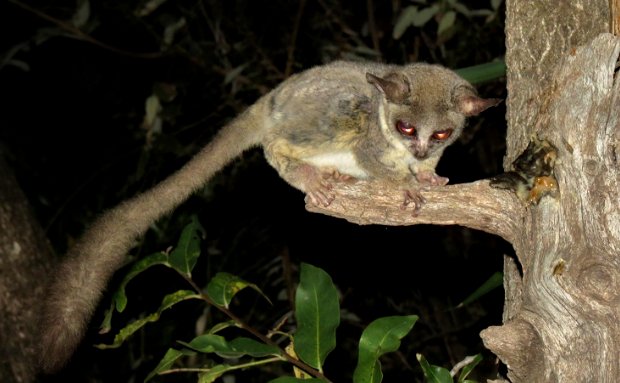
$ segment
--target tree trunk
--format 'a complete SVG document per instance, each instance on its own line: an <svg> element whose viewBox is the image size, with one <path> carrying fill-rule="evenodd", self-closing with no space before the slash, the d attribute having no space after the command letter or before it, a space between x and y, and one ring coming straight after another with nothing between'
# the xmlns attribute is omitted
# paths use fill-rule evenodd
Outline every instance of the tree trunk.
<svg viewBox="0 0 620 383"><path fill-rule="evenodd" d="M371 223L401 225L422 223L462 225L498 234L513 244L517 259L506 257L505 268L506 302L503 325L486 329L481 335L485 344L508 366L508 378L513 382L617 382L620 372L620 188L620 81L615 73L620 49L620 39L604 32L617 28L616 0L543 1L507 1L508 131L505 170L511 170L513 163L530 143L545 140L554 147L557 160L552 171L559 192L555 197L545 196L537 204L517 199L513 193L492 188L487 181L431 189L423 194L428 201L417 216L398 208L399 192L378 183L359 182L352 185L336 185L338 197L328 209L307 204L308 210L334 215L361 224Z"/></svg>
<svg viewBox="0 0 620 383"><path fill-rule="evenodd" d="M520 240L523 251L517 253L522 273L511 258L505 264L506 306L504 312L504 326L489 329L481 333L485 344L508 365L512 382L616 382L620 372L620 313L616 307L619 279L618 258L620 246L619 166L620 134L618 118L620 88L614 75L620 44L612 35L598 35L609 30L613 3L604 0L567 2L547 0L538 2L508 1L506 22L509 107L506 167L516 158L534 134L551 142L557 150L559 160L555 170L561 198L544 201L536 208L528 209L526 224Z"/></svg>
<svg viewBox="0 0 620 383"><path fill-rule="evenodd" d="M52 253L46 238L31 212L27 201L6 164L0 155L0 346L0 382L13 383L35 382L36 362L35 347L39 320L38 315L38 308L43 300L46 278L51 269Z"/></svg>
<svg viewBox="0 0 620 383"><path fill-rule="evenodd" d="M557 148L558 162L554 170L561 196L556 200L545 199L536 207L529 208L523 231L520 236L517 255L522 271L522 276L515 275L514 266L508 265L507 283L520 286L521 298L507 303L504 326L487 329L482 335L486 345L508 365L513 382L616 382L620 373L620 271L619 267L620 235L620 207L618 193L620 186L619 162L620 158L620 82L614 82L614 71L620 48L620 40L606 33L570 55L554 71L553 82L540 98L541 106L530 128L539 136L546 139Z"/></svg>

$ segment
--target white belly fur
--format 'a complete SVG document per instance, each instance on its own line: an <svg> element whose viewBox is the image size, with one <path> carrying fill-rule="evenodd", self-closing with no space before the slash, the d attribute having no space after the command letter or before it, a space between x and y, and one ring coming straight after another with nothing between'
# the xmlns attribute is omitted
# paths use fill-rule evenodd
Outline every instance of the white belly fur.
<svg viewBox="0 0 620 383"><path fill-rule="evenodd" d="M316 155L305 159L305 161L317 167L326 167L336 169L341 173L346 174L361 179L367 178L368 174L357 162L355 156L349 151L343 151L339 152L333 152Z"/></svg>

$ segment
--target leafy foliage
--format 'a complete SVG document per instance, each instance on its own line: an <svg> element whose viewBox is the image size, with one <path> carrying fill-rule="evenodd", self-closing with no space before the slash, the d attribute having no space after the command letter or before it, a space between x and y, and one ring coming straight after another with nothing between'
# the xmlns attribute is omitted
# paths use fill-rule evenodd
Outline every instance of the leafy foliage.
<svg viewBox="0 0 620 383"><path fill-rule="evenodd" d="M119 331L112 344L98 344L99 349L116 348L148 323L157 321L163 311L171 308L181 302L192 299L201 300L228 315L232 321L214 324L211 330L197 336L188 342L178 341L178 346L168 349L155 368L145 377L146 382L157 376L178 372L193 372L198 374L197 382L213 382L227 373L274 363L288 362L292 364L294 376L284 376L271 380L271 382L288 382L305 381L330 382L323 370L326 359L336 346L336 330L340 322L340 310L338 292L329 275L321 269L309 264L302 264L299 284L295 298L296 330L286 335L285 339L293 340L294 349L283 348L269 336L265 336L229 311L230 302L247 285L262 294L258 287L228 273L218 273L209 283L205 293L188 278L193 268L186 265L194 264L199 255L194 249L200 249L200 237L192 234L200 227L195 218L183 231L177 245L171 254L175 254L175 265L162 258L162 253L150 257L148 262L140 261L129 272L130 279L155 264L161 264L172 268L196 290L180 290L165 296L157 312L130 323ZM381 383L383 375L379 358L385 354L397 351L403 338L409 333L418 319L417 315L381 317L368 325L361 335L357 365L353 374L353 383ZM423 356L417 355L427 381L439 383L452 382L450 372L440 367L430 365ZM231 324L249 332L256 338L238 337L230 339L226 336L217 334L226 330ZM194 357L199 354L209 357L206 361L192 368L175 367L183 357ZM122 283L116 296L124 296L122 309L126 308L127 298L124 294L127 279ZM480 357L463 369L461 383L469 382L464 380Z"/></svg>
<svg viewBox="0 0 620 383"><path fill-rule="evenodd" d="M439 38L448 38L447 33L452 29L456 29L457 13L467 18L478 17L483 17L486 22L492 22L497 16L497 11L501 2L496 0L489 4L490 8L480 8L472 11L464 2L456 0L449 0L447 1L420 1L420 5L409 5L402 9L396 21L392 34L393 39L400 39L409 27L421 28L428 24L432 19L436 20L436 33Z"/></svg>

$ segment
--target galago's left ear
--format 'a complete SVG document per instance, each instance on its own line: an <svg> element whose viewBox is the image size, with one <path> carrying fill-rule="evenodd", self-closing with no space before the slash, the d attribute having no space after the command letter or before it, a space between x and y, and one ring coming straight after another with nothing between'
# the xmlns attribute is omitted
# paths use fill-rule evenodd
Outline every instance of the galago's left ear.
<svg viewBox="0 0 620 383"><path fill-rule="evenodd" d="M490 107L495 106L504 100L495 98L486 99L480 98L477 94L475 89L470 84L464 85L461 84L453 89L452 96L453 101L458 111L467 117L477 115Z"/></svg>
<svg viewBox="0 0 620 383"><path fill-rule="evenodd" d="M477 115L490 107L498 105L503 99L496 98L484 99L474 95L460 96L457 101L457 106L460 112L464 115L468 117Z"/></svg>

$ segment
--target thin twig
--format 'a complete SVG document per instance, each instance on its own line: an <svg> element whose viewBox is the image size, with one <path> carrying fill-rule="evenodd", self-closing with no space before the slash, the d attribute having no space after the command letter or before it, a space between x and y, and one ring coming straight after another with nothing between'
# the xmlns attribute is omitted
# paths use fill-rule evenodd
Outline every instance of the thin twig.
<svg viewBox="0 0 620 383"><path fill-rule="evenodd" d="M368 26L373 45L373 48L378 54L380 51L379 39L375 21L374 14L374 7L373 0L367 0Z"/></svg>
<svg viewBox="0 0 620 383"><path fill-rule="evenodd" d="M101 48L123 55L137 58L148 59L158 58L163 56L163 52L156 52L138 53L129 51L112 46L102 42L92 37L73 25L53 17L30 6L17 0L9 0L10 2L31 13L56 25L61 29L69 33L71 37L91 43Z"/></svg>
<svg viewBox="0 0 620 383"><path fill-rule="evenodd" d="M287 61L284 73L285 78L287 78L291 75L293 71L294 59L294 54L298 32L306 2L306 0L300 0L297 12L295 19L291 38L291 42L288 48Z"/></svg>
<svg viewBox="0 0 620 383"><path fill-rule="evenodd" d="M476 356L477 355L472 355L474 356L468 356L461 361L454 365L449 374L453 377L464 367L470 364L475 360Z"/></svg>
<svg viewBox="0 0 620 383"><path fill-rule="evenodd" d="M262 359L247 363L235 366L230 366L227 371L238 370L265 364L282 361L284 360L280 357L274 357L272 358ZM208 372L212 370L211 368L176 368L168 370L158 373L161 375L183 372Z"/></svg>
<svg viewBox="0 0 620 383"><path fill-rule="evenodd" d="M293 279L292 264L290 257L289 250L286 246L281 253L282 258L283 274L286 286L287 296L291 307L294 307L295 293L295 288Z"/></svg>
<svg viewBox="0 0 620 383"><path fill-rule="evenodd" d="M350 27L341 19L337 13L332 10L324 0L317 0L318 4L324 9L326 18L334 23L341 28L339 31L334 30L334 41L337 42L340 40L337 32L340 32L349 38L352 41L353 47L349 41L344 41L339 45L344 45L339 48L340 52L350 51L356 48L362 47L370 49L367 45L365 41Z"/></svg>

